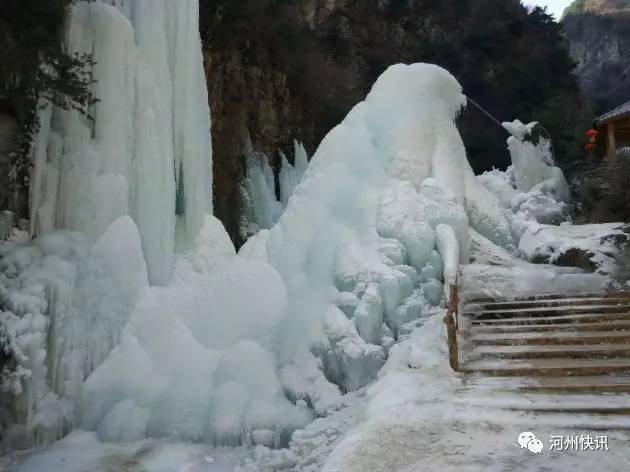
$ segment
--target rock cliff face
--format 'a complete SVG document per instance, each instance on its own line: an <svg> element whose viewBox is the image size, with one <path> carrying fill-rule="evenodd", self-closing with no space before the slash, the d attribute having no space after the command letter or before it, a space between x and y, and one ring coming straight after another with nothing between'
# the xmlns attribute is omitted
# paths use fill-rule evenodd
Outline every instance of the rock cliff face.
<svg viewBox="0 0 630 472"><path fill-rule="evenodd" d="M212 118L214 194L215 214L223 223L235 243L242 243L242 237L239 233L240 220L243 209L241 183L245 176L245 163L244 154L249 136L256 150L264 152L268 157L272 166L277 169L279 162L279 150L289 151L292 147L292 141L296 136L302 139L310 133L302 127L302 104L291 95L287 83L287 74L274 68L266 50L255 47L243 50L236 47L221 48L210 45L204 51L206 74L211 78L208 82ZM256 56L254 62L250 62L252 55Z"/></svg>
<svg viewBox="0 0 630 472"><path fill-rule="evenodd" d="M241 208L239 184L244 175L243 151L248 132L256 150L265 152L276 170L278 166L277 150L290 151L293 138L301 140L311 155L324 135L341 120L353 105L364 97L373 82L388 65L400 62L432 62L447 68L463 84L465 91L501 119L541 120L558 139L555 150L563 157L570 154L570 142L575 129L580 106L570 58L563 48L558 25L540 10L529 11L517 0L473 0L454 2L438 0L244 0L201 0L201 24L213 120L215 212L237 244L241 242L238 230ZM470 106L459 122L473 167L478 171L506 165L508 161L503 131ZM555 77L552 82L540 77Z"/></svg>
<svg viewBox="0 0 630 472"><path fill-rule="evenodd" d="M598 112L605 112L630 99L630 0L578 0L568 8L562 21L564 26L571 55L577 63L576 71L584 91L593 102Z"/></svg>

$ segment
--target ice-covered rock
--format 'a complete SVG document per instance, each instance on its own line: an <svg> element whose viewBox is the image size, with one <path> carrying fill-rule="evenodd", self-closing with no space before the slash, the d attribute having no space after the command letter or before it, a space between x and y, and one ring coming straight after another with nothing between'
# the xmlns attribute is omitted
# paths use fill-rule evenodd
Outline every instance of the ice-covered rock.
<svg viewBox="0 0 630 472"><path fill-rule="evenodd" d="M336 307L332 306L327 310L325 328L326 338L321 340L313 348L314 352L323 360L324 370L328 378L341 387L342 391L347 392L356 390L366 385L376 377L378 371L385 361L385 353L381 346L366 343L357 332L353 323Z"/></svg>
<svg viewBox="0 0 630 472"><path fill-rule="evenodd" d="M248 197L246 201L245 216L246 220L250 226L246 230L247 235L255 234L258 230L271 228L278 220L283 210L282 204L276 197L274 174L268 162L267 156L263 153L254 150L250 137L248 135L245 144L245 152L246 176L243 183Z"/></svg>
<svg viewBox="0 0 630 472"><path fill-rule="evenodd" d="M285 208L290 197L301 180L305 172L308 165L308 156L303 144L294 139L294 165L289 163L285 155L281 152L281 168L279 174L279 182L281 199L280 200Z"/></svg>
<svg viewBox="0 0 630 472"><path fill-rule="evenodd" d="M421 289L415 290L396 310L394 315L389 318L389 325L394 337L398 339L401 327L406 323L416 319L420 317L427 306L428 300L424 292L424 283ZM435 304L437 305L442 296L441 292Z"/></svg>
<svg viewBox="0 0 630 472"><path fill-rule="evenodd" d="M360 303L360 301L356 294L352 292L339 292L335 300L336 306L341 309L348 318L352 318L357 308Z"/></svg>
<svg viewBox="0 0 630 472"><path fill-rule="evenodd" d="M3 386L0 404L13 404L13 410L2 415L11 424L17 424L42 438L55 439L74 421L74 413L59 415L54 414L55 406L64 403L72 409L77 402L83 381L105 358L118 341L122 330L141 293L149 284L138 229L128 215L114 220L92 247L81 233L60 230L48 234L8 252L0 261L0 331L0 341L6 354L17 365L13 372L5 370L1 378ZM57 422L50 420L51 415L57 418Z"/></svg>
<svg viewBox="0 0 630 472"><path fill-rule="evenodd" d="M504 208L511 208L512 202L517 193L513 179L513 168L511 167L505 172L495 169L485 172L476 178L492 193L499 199Z"/></svg>
<svg viewBox="0 0 630 472"><path fill-rule="evenodd" d="M508 140L508 146L512 161L511 175L513 176L515 189L520 192L525 193L538 191L551 196L557 201L570 202L570 192L568 184L562 171L554 165L551 143L548 137L544 136L543 130L537 122L533 122L526 125L517 120L511 123L503 123L504 128L512 135ZM487 176L485 182L494 181L494 188L502 193L508 193L504 189L497 186L498 179L491 179Z"/></svg>
<svg viewBox="0 0 630 472"><path fill-rule="evenodd" d="M444 295L444 288L443 284L436 279L431 279L426 282L422 284L422 288L425 298L429 301L432 306L438 306Z"/></svg>
<svg viewBox="0 0 630 472"><path fill-rule="evenodd" d="M628 241L628 232L622 223L610 223L609 224L577 225L565 225L559 226L532 224L528 225L520 240L519 251L524 258L533 262L545 262L565 266L579 267L591 272L595 271L605 274L612 274L615 269L615 256L619 251L622 244Z"/></svg>
<svg viewBox="0 0 630 472"><path fill-rule="evenodd" d="M300 142L294 140L294 164L290 164L284 153L280 152L281 166L278 177L280 196L276 195L276 183L274 173L269 164L268 157L263 153L255 150L248 134L245 144L246 177L241 184L243 191L244 209L241 222L241 235L246 239L254 235L260 230L271 228L278 220L295 188L299 184L308 165L308 156L304 147Z"/></svg>
<svg viewBox="0 0 630 472"><path fill-rule="evenodd" d="M407 263L407 252L404 245L398 239L391 239L381 238L379 245L379 252L385 263L392 266L403 265Z"/></svg>
<svg viewBox="0 0 630 472"><path fill-rule="evenodd" d="M447 286L457 284L459 262L460 258L459 253L460 251L457 237L453 228L444 224L440 224L436 229L438 249L443 258L444 266L444 281Z"/></svg>
<svg viewBox="0 0 630 472"><path fill-rule="evenodd" d="M379 294L378 286L372 282L367 288L362 297L360 302L355 311L353 319L359 335L367 342L373 344L377 344L381 337L381 328L384 318L383 303Z"/></svg>

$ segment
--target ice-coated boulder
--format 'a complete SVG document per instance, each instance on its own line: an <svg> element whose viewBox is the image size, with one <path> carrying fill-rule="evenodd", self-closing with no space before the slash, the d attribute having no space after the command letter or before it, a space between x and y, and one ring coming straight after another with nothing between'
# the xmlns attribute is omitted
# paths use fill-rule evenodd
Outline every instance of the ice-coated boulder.
<svg viewBox="0 0 630 472"><path fill-rule="evenodd" d="M354 322L359 335L368 343L377 344L381 336L380 330L383 323L383 303L379 294L378 286L372 282L367 288L362 297L354 313Z"/></svg>

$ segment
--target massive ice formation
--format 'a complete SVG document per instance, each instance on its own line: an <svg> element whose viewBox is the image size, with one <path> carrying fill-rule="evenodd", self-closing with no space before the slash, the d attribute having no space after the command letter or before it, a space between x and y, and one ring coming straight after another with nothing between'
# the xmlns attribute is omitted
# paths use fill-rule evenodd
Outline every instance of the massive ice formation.
<svg viewBox="0 0 630 472"><path fill-rule="evenodd" d="M570 225L569 218L570 189L561 169L554 166L551 143L536 122L526 125L516 120L511 123L504 123L504 127L511 135L508 139L508 146L512 159L512 165L504 172L493 170L478 177L479 181L501 201L510 220L514 237L518 242L518 251L523 258L532 262L556 264L562 266L572 266L606 275L615 272L614 256L628 237L622 224L594 225Z"/></svg>
<svg viewBox="0 0 630 472"><path fill-rule="evenodd" d="M67 44L69 50L94 54L95 96L100 100L91 111L94 120L49 106L41 115L42 127L36 142L32 192L33 232L38 238L5 254L0 262L0 342L3 347L0 400L0 429L4 448L53 440L77 425L95 429L104 440L134 440L148 435L208 441L219 444L258 443L276 447L287 442L290 433L313 418L306 398L318 412L338 396L338 389L327 383L312 356L301 361L299 378L278 369L274 351L277 326L286 315L287 298L285 282L269 264L239 258L221 223L212 217L210 121L198 26L197 0L131 0L123 2L101 1L74 4L68 21ZM303 147L297 146L296 166L287 167L280 185L287 193L295 186L307 162ZM290 385L292 402L286 398L283 381Z"/></svg>
<svg viewBox="0 0 630 472"><path fill-rule="evenodd" d="M568 213L567 205L570 201L570 192L568 184L561 169L554 166L551 141L544 136L537 122L525 125L518 120L502 124L511 135L507 141L512 161L512 165L504 172L493 170L478 177L485 187L497 196L505 208L509 209L522 219L557 224L565 220ZM522 230L513 226L518 238Z"/></svg>
<svg viewBox="0 0 630 472"><path fill-rule="evenodd" d="M536 230L536 223L557 225L567 220L569 215L570 189L561 169L554 166L551 141L545 136L541 127L535 122L525 125L518 120L503 123L504 128L511 134L507 141L513 164L504 172L496 170L487 172L478 177L479 181L498 198L506 210L515 239L521 242L524 234ZM521 243L519 250L524 256L529 257Z"/></svg>
<svg viewBox="0 0 630 472"><path fill-rule="evenodd" d="M241 256L267 261L279 271L288 287L288 314L279 329L280 361L288 362L310 345L321 361L328 378L341 385L343 390L352 390L370 381L381 364L392 335L397 337L403 324L419 316L442 297L442 280L453 283L457 273L457 262L467 262L468 230L470 224L496 242L512 249L513 243L508 220L499 201L477 181L467 161L463 144L453 121L465 102L460 85L448 72L436 66L416 64L391 66L378 80L364 102L357 105L342 122L325 137L276 225L250 239L240 251Z"/></svg>
<svg viewBox="0 0 630 472"><path fill-rule="evenodd" d="M89 110L94 120L49 105L40 115L41 129L35 143L35 158L31 190L33 234L42 236L32 244L18 248L0 262L0 341L7 349L0 396L0 430L5 431L12 422L12 433L36 434L39 440L59 435L77 420L75 405L84 378L105 359L120 337L120 333L141 292L148 284L167 285L172 275L175 251L192 247L204 223L205 214L211 211L211 172L210 121L199 34L197 0L136 0L117 2L103 1L75 3L68 19L66 45L71 52L94 54L94 95L100 100Z"/></svg>
<svg viewBox="0 0 630 472"><path fill-rule="evenodd" d="M211 152L209 132L209 113L198 29L198 1L134 0L115 8L120 2L80 2L71 9L66 43L71 52L92 53L96 64L92 73L95 79L94 94L99 100L90 111L94 119L90 121L76 113L55 108L42 114L42 129L37 144L32 203L34 231L39 235L58 228L82 231L92 243L120 216L131 215L140 233L151 283L165 285L170 280L175 246L181 249L189 248L203 223L203 215L211 210Z"/></svg>

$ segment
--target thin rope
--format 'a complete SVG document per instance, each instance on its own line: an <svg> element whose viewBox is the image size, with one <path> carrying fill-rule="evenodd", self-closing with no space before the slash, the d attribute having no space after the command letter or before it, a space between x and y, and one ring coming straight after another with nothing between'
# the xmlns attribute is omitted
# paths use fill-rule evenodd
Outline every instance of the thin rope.
<svg viewBox="0 0 630 472"><path fill-rule="evenodd" d="M467 100L471 103L484 114L500 127L506 131L501 122L474 100L468 96L466 96ZM548 140L550 144L550 148L551 156L553 163L552 165L555 165L555 151L551 134L539 121L537 124L547 136ZM522 140L515 136L513 137L517 140L523 142Z"/></svg>
<svg viewBox="0 0 630 472"><path fill-rule="evenodd" d="M474 100L468 96L466 96L467 100L471 103L476 107L488 117L500 127L503 128L503 126L501 122L500 122L491 114Z"/></svg>

